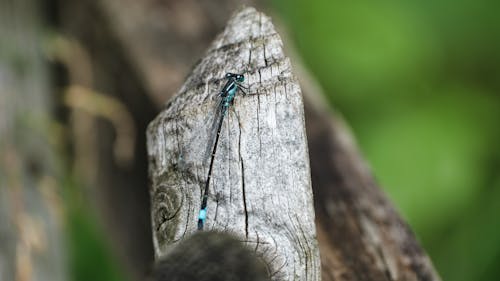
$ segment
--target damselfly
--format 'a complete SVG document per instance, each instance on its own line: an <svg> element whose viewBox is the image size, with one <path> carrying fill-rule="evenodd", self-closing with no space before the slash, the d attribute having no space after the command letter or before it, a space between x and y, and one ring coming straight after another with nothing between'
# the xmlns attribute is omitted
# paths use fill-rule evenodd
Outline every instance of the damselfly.
<svg viewBox="0 0 500 281"><path fill-rule="evenodd" d="M207 211L207 202L208 198L210 181L212 174L213 166L216 152L221 130L223 121L226 114L231 104L232 104L238 89L244 94L247 94L243 89L247 88L240 84L244 82L244 75L240 74L228 73L225 76L227 82L218 94L221 99L219 104L220 112L220 116L218 122L217 131L213 145L210 164L208 174L202 199L202 202L199 214L198 221L198 230L202 230L206 219Z"/></svg>

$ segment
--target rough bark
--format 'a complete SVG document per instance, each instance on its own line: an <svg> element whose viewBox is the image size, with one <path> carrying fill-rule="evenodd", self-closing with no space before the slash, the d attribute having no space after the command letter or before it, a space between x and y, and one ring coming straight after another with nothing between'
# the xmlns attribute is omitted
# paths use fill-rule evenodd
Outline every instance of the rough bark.
<svg viewBox="0 0 500 281"><path fill-rule="evenodd" d="M150 160L151 193L155 251L158 257L165 255L173 244L195 231L205 182L207 178L208 161L204 161L208 145L210 152L214 143L211 137L213 118L218 101L214 98L223 85L225 72L241 73L245 75L248 96L239 95L225 118L214 164L209 196L207 229L228 231L238 235L262 257L267 264L273 280L320 280L319 254L316 239L309 162L301 91L298 82L292 72L289 59L284 56L281 40L269 18L251 8L246 8L235 14L187 79L177 95L148 127L148 149Z"/></svg>

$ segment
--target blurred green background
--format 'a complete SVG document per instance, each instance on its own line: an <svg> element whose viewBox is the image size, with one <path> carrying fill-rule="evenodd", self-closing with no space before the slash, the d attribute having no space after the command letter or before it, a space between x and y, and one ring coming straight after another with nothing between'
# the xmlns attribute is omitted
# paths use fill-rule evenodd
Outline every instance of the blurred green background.
<svg viewBox="0 0 500 281"><path fill-rule="evenodd" d="M443 280L496 280L500 273L500 37L500 2L485 0L447 1L326 1L273 0L274 11L282 17L304 61L317 78L327 94L333 108L340 111L352 127L361 148L379 181L402 214L409 222L432 259Z"/></svg>

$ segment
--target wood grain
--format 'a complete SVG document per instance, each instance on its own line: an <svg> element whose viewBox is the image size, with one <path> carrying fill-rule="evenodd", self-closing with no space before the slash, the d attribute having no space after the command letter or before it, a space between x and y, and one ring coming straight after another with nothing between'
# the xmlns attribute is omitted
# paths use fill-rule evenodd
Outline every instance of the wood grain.
<svg viewBox="0 0 500 281"><path fill-rule="evenodd" d="M153 232L156 257L164 256L171 246L195 231L202 192L207 175L208 165L207 149L211 151L213 120L218 103L216 95L223 85L225 72L245 74L248 95L238 94L224 121L214 166L209 198L206 229L225 231L238 235L266 261L273 280L320 280L319 253L316 238L308 152L301 89L292 71L290 61L283 53L281 40L269 18L252 8L245 8L234 15L186 80L180 90L148 128L148 151L150 162Z"/></svg>

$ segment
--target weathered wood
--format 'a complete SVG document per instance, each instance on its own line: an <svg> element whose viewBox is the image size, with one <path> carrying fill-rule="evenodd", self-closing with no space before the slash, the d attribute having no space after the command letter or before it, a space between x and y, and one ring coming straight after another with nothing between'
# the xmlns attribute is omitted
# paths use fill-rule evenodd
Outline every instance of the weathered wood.
<svg viewBox="0 0 500 281"><path fill-rule="evenodd" d="M319 255L316 237L307 146L301 90L291 68L289 59L283 55L282 43L269 18L251 8L245 8L231 18L226 28L213 43L204 57L194 69L178 93L148 128L148 151L150 160L153 236L156 257L160 257L166 254L172 244L195 232L204 184L207 178L208 164L206 153L213 143L212 122L218 102L216 96L224 81L225 72L243 73L246 77L247 97L239 94L224 121L211 180L206 229L222 230L238 235L264 259L274 280L320 280Z"/></svg>

